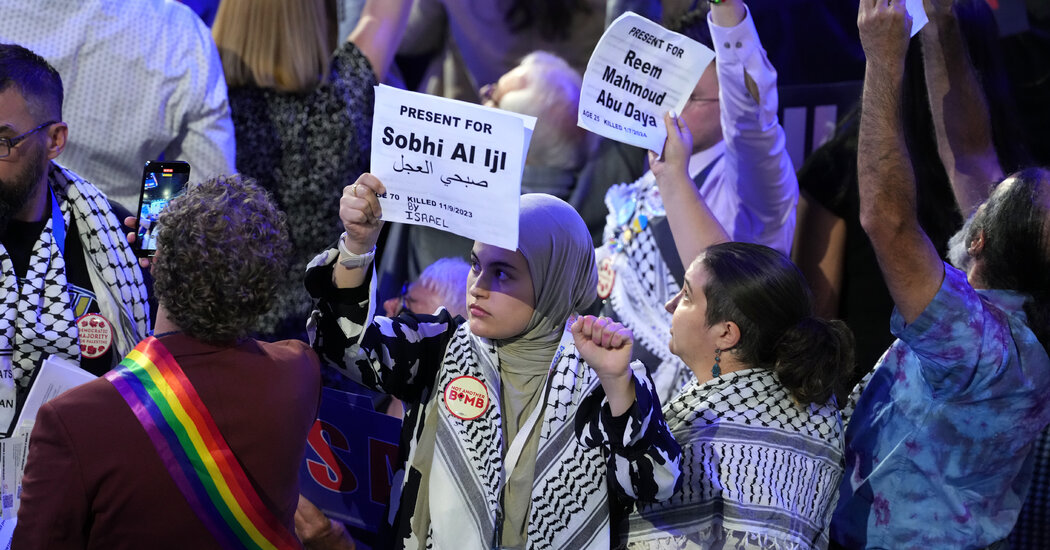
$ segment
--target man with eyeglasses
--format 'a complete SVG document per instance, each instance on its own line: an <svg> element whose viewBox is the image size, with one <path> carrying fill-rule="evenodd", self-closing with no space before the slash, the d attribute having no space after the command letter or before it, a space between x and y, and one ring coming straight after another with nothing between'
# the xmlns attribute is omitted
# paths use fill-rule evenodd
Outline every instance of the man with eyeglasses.
<svg viewBox="0 0 1050 550"><path fill-rule="evenodd" d="M0 44L0 279L0 430L7 429L31 382L33 373L46 358L53 355L74 362L97 376L107 371L147 334L149 316L146 286L142 272L128 244L120 221L127 212L116 212L104 195L85 180L54 162L67 143L68 127L62 120L63 85L59 74L43 58L18 45Z"/></svg>
<svg viewBox="0 0 1050 550"><path fill-rule="evenodd" d="M672 28L716 50L716 61L705 69L678 118L692 134L693 147L688 169L701 196L732 240L762 244L789 255L795 226L795 209L799 193L795 170L787 152L785 134L777 119L776 74L761 44L750 13L743 0L723 0L686 15ZM662 197L651 169L636 181L612 186L604 196L608 209L602 243L596 251L599 267L599 297L604 300L603 314L613 316L632 329L636 337L635 356L654 370L654 380L664 403L693 377L692 372L667 349L671 317L663 305L680 290L685 269L693 258L679 258L664 212L664 201L674 201L672 197Z"/></svg>

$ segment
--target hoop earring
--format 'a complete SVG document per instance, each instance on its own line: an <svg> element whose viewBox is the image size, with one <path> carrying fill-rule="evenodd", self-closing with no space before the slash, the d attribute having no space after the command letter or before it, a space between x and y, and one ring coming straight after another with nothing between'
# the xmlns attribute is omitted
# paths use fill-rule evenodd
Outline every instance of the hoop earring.
<svg viewBox="0 0 1050 550"><path fill-rule="evenodd" d="M713 378L719 378L721 373L720 360L720 356L722 352L722 349L716 348L715 357L715 364L713 365L711 373Z"/></svg>

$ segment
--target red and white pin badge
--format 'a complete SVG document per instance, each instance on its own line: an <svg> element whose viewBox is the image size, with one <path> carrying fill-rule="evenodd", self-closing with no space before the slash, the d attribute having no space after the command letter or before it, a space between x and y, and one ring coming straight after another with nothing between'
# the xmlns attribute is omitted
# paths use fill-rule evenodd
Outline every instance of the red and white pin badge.
<svg viewBox="0 0 1050 550"><path fill-rule="evenodd" d="M112 324L104 317L96 313L88 313L77 319L77 323L81 355L86 358L98 358L105 354L111 347L114 337Z"/></svg>
<svg viewBox="0 0 1050 550"><path fill-rule="evenodd" d="M487 389L483 382L473 376L460 376L449 382L444 391L444 398L445 406L452 415L464 420L472 420L481 416L487 409L490 401Z"/></svg>

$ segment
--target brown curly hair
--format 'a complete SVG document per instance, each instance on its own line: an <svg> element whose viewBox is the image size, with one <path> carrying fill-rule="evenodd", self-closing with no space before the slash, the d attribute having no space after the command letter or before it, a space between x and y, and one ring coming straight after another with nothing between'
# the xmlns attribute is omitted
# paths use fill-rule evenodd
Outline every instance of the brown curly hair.
<svg viewBox="0 0 1050 550"><path fill-rule="evenodd" d="M172 200L158 219L158 252L152 267L155 295L174 323L188 335L205 342L215 344L229 344L247 336L258 316L270 309L280 275L285 269L291 249L284 214L274 204L269 195L250 178L235 175L217 177L189 187L184 194Z"/></svg>

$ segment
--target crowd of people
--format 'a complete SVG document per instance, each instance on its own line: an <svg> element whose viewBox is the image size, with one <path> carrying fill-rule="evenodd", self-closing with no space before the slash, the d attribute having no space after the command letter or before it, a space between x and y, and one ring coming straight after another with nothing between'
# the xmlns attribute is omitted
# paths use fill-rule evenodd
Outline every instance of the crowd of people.
<svg viewBox="0 0 1050 550"><path fill-rule="evenodd" d="M325 385L365 394L403 422L387 512L367 541L372 548L726 549L731 548L1044 548L1049 542L1050 416L1050 170L1020 113L992 6L984 0L923 0L928 21L913 39L911 1L857 0L855 26L839 27L841 5L812 18L846 44L827 59L860 58L864 89L829 141L806 159L793 158L778 111L785 47L815 40L773 27L775 6L762 0L676 3L640 0L498 0L483 8L457 0L74 1L0 0L0 391L0 426L9 434L43 361L56 356L100 377L44 404L32 428L13 537L13 548L355 548L353 533L301 495L299 473ZM385 224L380 200L388 186L369 171L375 87L382 82L537 117L521 179L517 247L510 249L421 226ZM667 137L661 149L648 152L590 134L577 125L584 66L603 28L630 9L713 50L681 110L662 113ZM158 159L189 161L194 181L159 214L156 256L135 258L137 163Z"/></svg>

